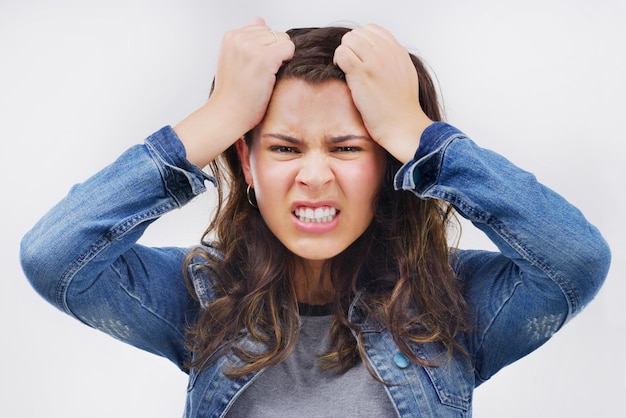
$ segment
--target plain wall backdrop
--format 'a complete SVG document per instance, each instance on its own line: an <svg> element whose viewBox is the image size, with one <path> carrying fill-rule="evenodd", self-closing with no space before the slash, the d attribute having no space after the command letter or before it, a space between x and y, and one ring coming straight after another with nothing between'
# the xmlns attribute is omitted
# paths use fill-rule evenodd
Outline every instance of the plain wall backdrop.
<svg viewBox="0 0 626 418"><path fill-rule="evenodd" d="M171 417L182 416L187 377L168 361L132 348L81 324L48 305L31 289L19 266L18 249L21 236L76 183L80 182L161 126L176 123L206 100L222 34L261 15L275 29L343 23L358 25L374 22L390 29L404 46L424 58L436 75L444 98L447 120L471 136L479 144L503 154L573 202L602 231L613 249L613 262L607 282L594 302L545 346L501 372L475 392L474 417L616 417L622 409L626 386L625 250L626 170L624 150L626 2L622 1L422 1L202 1L198 0L88 1L0 0L0 149L2 184L0 315L1 326L0 417ZM183 209L167 215L149 229L141 242L154 245L194 245L208 222L213 195L209 192ZM491 244L465 224L461 246L493 248Z"/></svg>

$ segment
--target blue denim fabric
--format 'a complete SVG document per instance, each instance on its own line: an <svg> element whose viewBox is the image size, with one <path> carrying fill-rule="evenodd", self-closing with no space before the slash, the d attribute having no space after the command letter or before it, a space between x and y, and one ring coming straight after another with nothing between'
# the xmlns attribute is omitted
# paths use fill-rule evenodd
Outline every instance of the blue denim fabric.
<svg viewBox="0 0 626 418"><path fill-rule="evenodd" d="M389 332L379 322L363 316L358 295L349 312L350 320L361 325L368 359L380 378L391 384L386 389L400 417L471 417L472 390L502 368L539 347L594 297L607 274L611 253L600 234L574 206L499 155L480 148L454 127L438 122L425 130L414 160L404 165L395 178L395 188L409 190L424 199L440 199L450 203L495 243L500 252L462 250L452 254L451 261L465 288L473 331L458 337L461 344L468 350L470 360L458 354L435 369L412 365L400 354ZM204 182L212 179L186 160L183 146L169 126L148 137L145 144L128 149L118 160L82 184L74 186L68 196L39 221L23 240L21 250L23 270L35 289L55 306L86 324L134 346L168 358L190 375L185 417L224 416L241 391L262 372L231 381L221 373L225 365L241 363L232 351L202 370L185 370L184 362L190 358L184 346L184 328L198 317L199 307L188 294L183 282L182 266L187 250L178 248L147 248L136 243L146 227L161 215L183 205L205 190ZM187 267L202 305L212 301L211 278L199 262ZM420 357L441 361L443 353L436 344L409 345ZM244 338L249 348L261 348L258 342Z"/></svg>

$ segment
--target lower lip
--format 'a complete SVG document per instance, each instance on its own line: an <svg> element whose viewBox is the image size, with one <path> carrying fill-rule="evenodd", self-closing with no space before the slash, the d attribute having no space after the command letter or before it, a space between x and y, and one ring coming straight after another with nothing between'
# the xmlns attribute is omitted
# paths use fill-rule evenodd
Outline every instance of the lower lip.
<svg viewBox="0 0 626 418"><path fill-rule="evenodd" d="M329 232L335 229L338 225L338 220L341 213L337 213L335 217L331 221L327 222L302 222L299 218L292 214L293 221L297 229L304 232L313 233L322 233Z"/></svg>

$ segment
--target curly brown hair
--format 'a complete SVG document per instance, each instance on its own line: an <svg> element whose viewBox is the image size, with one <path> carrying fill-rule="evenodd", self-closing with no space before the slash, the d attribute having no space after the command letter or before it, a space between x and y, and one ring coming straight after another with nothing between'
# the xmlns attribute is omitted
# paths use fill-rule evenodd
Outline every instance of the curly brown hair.
<svg viewBox="0 0 626 418"><path fill-rule="evenodd" d="M346 370L365 357L359 326L348 321L348 308L359 292L362 296L366 312L387 326L400 350L413 362L433 367L411 351L406 342L439 342L451 353L455 350L464 351L454 338L466 328L466 305L450 263L447 228L453 214L451 207L439 201L420 199L410 192L393 190L393 177L402 165L388 153L384 182L375 202L374 218L365 232L345 250L325 264L325 272L329 273L335 290L333 306L334 318L331 330L332 348L321 357L324 367ZM204 368L213 356L234 348L244 365L230 369L227 375L236 377L277 364L285 359L294 349L300 326L297 300L291 280L298 260L269 230L259 212L249 204L246 195L246 183L234 144L210 165L218 184L218 203L215 217L203 236L202 245L189 254L186 265L199 256L206 260L205 268L210 270L216 299L202 310L197 322L188 329L188 348L194 355L189 367ZM333 80L345 81L345 74L333 62L334 52L349 27L291 29L288 33L295 44L295 55L277 72L277 80L299 79L312 84ZM410 54L419 78L419 98L426 115L434 121L442 120L435 86L423 63L415 55ZM250 352L237 343L243 332L265 345L266 351ZM253 139L250 131L245 138L249 145ZM191 295L196 294L188 280ZM207 246L217 250L208 252Z"/></svg>

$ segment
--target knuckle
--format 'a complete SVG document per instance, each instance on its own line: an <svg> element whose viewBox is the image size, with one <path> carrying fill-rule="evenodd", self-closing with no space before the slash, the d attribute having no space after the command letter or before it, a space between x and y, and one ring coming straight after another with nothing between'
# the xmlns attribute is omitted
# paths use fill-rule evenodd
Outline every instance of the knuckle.
<svg viewBox="0 0 626 418"><path fill-rule="evenodd" d="M223 40L227 41L231 40L236 37L236 36L238 32L237 30L230 30L226 32L225 32L223 36Z"/></svg>

